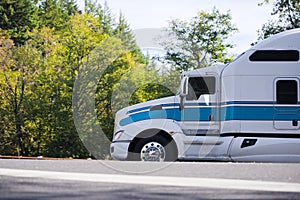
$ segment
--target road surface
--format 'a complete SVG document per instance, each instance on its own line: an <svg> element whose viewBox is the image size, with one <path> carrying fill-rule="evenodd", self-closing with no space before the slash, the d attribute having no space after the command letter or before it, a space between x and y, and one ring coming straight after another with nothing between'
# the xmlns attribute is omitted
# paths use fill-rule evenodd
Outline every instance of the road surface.
<svg viewBox="0 0 300 200"><path fill-rule="evenodd" d="M113 161L79 160L10 160L4 159L0 161L0 199L300 199L300 164L270 163L239 163L217 162L186 162L164 163L126 162Z"/></svg>

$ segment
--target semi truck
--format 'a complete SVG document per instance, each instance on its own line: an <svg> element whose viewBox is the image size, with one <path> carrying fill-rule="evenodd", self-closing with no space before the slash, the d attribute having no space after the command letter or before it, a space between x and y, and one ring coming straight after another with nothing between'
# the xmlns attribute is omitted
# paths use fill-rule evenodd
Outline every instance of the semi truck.
<svg viewBox="0 0 300 200"><path fill-rule="evenodd" d="M115 130L110 149L111 155L114 159L124 160L159 161L190 160L246 161L253 162L300 162L300 63L299 59L300 43L300 29L294 29L279 33L260 42L241 54L229 64L212 66L182 73L179 92L175 96L167 97L133 105L122 109L117 112L115 118Z"/></svg>

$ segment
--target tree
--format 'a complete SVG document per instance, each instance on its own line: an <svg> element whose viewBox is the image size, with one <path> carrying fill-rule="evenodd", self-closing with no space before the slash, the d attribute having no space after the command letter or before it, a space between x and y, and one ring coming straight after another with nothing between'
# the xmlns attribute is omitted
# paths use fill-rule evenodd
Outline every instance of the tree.
<svg viewBox="0 0 300 200"><path fill-rule="evenodd" d="M15 131L14 127L13 118L10 112L11 108L9 100L7 94L7 80L4 71L9 66L13 64L12 53L13 55L12 49L14 45L12 40L10 40L7 31L0 29L0 119L1 117L0 126L0 151L2 155L11 154L13 151L16 155L19 147L16 141ZM11 136L11 132L13 132L14 136Z"/></svg>
<svg viewBox="0 0 300 200"><path fill-rule="evenodd" d="M62 66L62 59L59 54L63 46L58 41L59 36L54 34L54 28L43 27L42 29L32 31L30 34L31 39L27 41L25 45L29 45L37 52L34 60L37 62L36 67L36 72L32 75L33 82L28 87L30 92L30 96L25 103L24 107L26 116L24 124L24 130L28 139L25 140L27 149L31 156L37 156L41 155L48 156L59 156L59 145L56 146L52 145L53 140L58 132L60 120L58 116L61 116L63 112L61 108L62 102L60 92L60 87L63 87L64 78L64 72L61 70ZM66 121L68 121L67 115L64 115Z"/></svg>
<svg viewBox="0 0 300 200"><path fill-rule="evenodd" d="M64 29L66 23L69 21L70 17L80 12L75 0L41 0L38 9L38 14L40 21L39 23L40 27L47 26L45 27L51 28L55 28L56 30L60 30Z"/></svg>
<svg viewBox="0 0 300 200"><path fill-rule="evenodd" d="M61 47L57 53L60 61L56 61L55 66L59 68L60 72L55 74L54 79L52 92L51 92L55 100L52 110L55 110L52 112L54 124L53 136L47 144L47 154L51 156L60 157L87 157L88 153L84 147L77 133L74 123L72 104L72 95L74 83L76 79L82 76L80 70L83 65L84 60L88 58L90 53L101 41L107 37L107 36L103 34L97 19L86 13L82 14L76 13L75 15L71 16L69 21L66 24L66 29L61 32L59 30L59 37L56 42ZM51 66L51 63L47 64Z"/></svg>
<svg viewBox="0 0 300 200"><path fill-rule="evenodd" d="M85 13L86 13L98 19L98 21L103 31L103 33L107 34L111 36L113 35L114 19L112 16L111 12L107 4L107 2L105 2L104 6L98 3L97 4L97 0L85 0Z"/></svg>
<svg viewBox="0 0 300 200"><path fill-rule="evenodd" d="M111 107L112 101L112 93L122 76L141 63L146 61L136 45L129 26L124 17L120 16L119 21L115 23L107 5L98 10L95 3L90 5L89 12L82 13L78 11L74 0L30 0L10 1L1 1L1 7L7 4L11 12L0 7L0 11L9 13L1 18L13 13L23 11L19 6L18 2L32 2L36 3L27 19L36 26L26 26L23 37L16 38L12 31L18 29L17 15L10 15L7 21L0 21L14 24L9 27L4 25L5 30L0 29L0 155L17 155L84 158L91 155L82 143L88 141L96 151L92 152L98 158L102 158L109 154L109 149L100 145L94 124L100 124L108 138L112 138L113 130L114 114ZM78 130L75 122L77 113L86 113L84 125L93 125L84 127L82 138L78 134ZM81 69L85 69L89 72L87 81L76 90L75 80L84 78L88 75ZM75 99L91 87L96 94L92 96L85 96L81 99ZM152 86L145 86L147 99L152 97L150 93L159 88ZM141 92L137 92L138 101L146 100L142 96ZM96 81L94 85L90 82L89 77ZM27 16L24 12L24 16L18 16L22 19ZM91 107L88 103L94 102ZM91 115L96 112L96 117ZM144 79L150 78L145 75ZM24 24L28 23L25 19Z"/></svg>
<svg viewBox="0 0 300 200"><path fill-rule="evenodd" d="M261 30L258 31L258 40L262 40L267 38L270 36L283 31L298 28L300 28L300 4L298 0L275 0L273 10L271 14L271 15L276 16L277 20L271 20L263 25L261 29ZM263 3L259 4L260 6L264 4L265 3L270 3L270 1L269 0L265 0Z"/></svg>
<svg viewBox="0 0 300 200"><path fill-rule="evenodd" d="M42 1L41 1L38 9L38 13L40 20L40 27L45 26L50 28L61 29L61 28L65 22L64 15L62 7L58 2L57 0L44 0Z"/></svg>
<svg viewBox="0 0 300 200"><path fill-rule="evenodd" d="M84 58L103 40L109 36L104 34L102 29L97 19L89 14L85 13L83 14L76 14L71 17L67 25L67 29L63 34L62 32L62 37L61 41L64 45L66 49L65 50L66 63L64 63L65 66L69 66L71 71L72 77L76 79L76 74L78 73L79 69L82 64Z"/></svg>
<svg viewBox="0 0 300 200"><path fill-rule="evenodd" d="M167 53L161 60L168 63L172 64L177 70L181 71L204 67L216 62L229 62L232 58L227 56L226 51L234 46L225 40L238 29L231 23L231 16L229 12L225 14L220 13L215 7L212 12L213 13L200 12L188 22L180 20L171 20L168 31L170 32L170 40L164 42L163 44Z"/></svg>
<svg viewBox="0 0 300 200"><path fill-rule="evenodd" d="M132 31L123 14L121 12L119 15L119 19L117 23L117 25L113 32L114 35L122 40L124 46L130 51L136 55L141 54L137 45L133 33L132 35Z"/></svg>
<svg viewBox="0 0 300 200"><path fill-rule="evenodd" d="M76 0L66 0L62 1L62 7L63 11L67 16L71 16L76 14L77 13L81 13L81 11L79 11L79 9L77 5Z"/></svg>
<svg viewBox="0 0 300 200"><path fill-rule="evenodd" d="M24 105L30 95L31 92L28 87L33 82L32 76L35 72L36 68L38 53L29 45L24 45L15 47L12 42L8 39L4 39L4 43L2 37L2 44L4 44L1 51L4 57L2 57L3 61L1 63L1 72L0 76L3 81L1 85L1 90L5 91L6 97L5 103L8 105L6 108L10 118L12 122L10 123L14 126L15 138L17 138L18 146L18 155L27 155L27 152L25 143L26 137L24 133L24 128L23 128L26 116L26 112L24 108Z"/></svg>
<svg viewBox="0 0 300 200"><path fill-rule="evenodd" d="M36 27L37 23L36 10L34 5L35 1L31 0L20 0L16 1L6 0L2 0L0 3L0 28L4 30L7 30L15 44L17 45L24 44L25 42L28 38L27 31L31 31L32 29Z"/></svg>

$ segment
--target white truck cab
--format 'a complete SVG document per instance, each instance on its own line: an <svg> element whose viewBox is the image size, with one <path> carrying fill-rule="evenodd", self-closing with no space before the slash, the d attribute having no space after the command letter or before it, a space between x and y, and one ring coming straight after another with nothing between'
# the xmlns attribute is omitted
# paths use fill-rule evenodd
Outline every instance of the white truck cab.
<svg viewBox="0 0 300 200"><path fill-rule="evenodd" d="M300 29L293 29L273 36L254 46L242 54L229 64L208 67L182 73L180 91L176 96L168 97L134 105L122 109L116 113L115 124L115 131L110 150L113 158L120 160L167 161L178 160L210 160L233 161L286 162L300 162L300 63L299 59L300 45Z"/></svg>

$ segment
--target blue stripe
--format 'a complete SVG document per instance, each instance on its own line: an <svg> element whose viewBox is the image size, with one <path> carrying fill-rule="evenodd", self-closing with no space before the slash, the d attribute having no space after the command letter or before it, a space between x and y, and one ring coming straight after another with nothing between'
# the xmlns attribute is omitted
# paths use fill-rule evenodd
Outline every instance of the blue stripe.
<svg viewBox="0 0 300 200"><path fill-rule="evenodd" d="M211 115L213 109L211 108L200 108L202 109L196 108L188 108L184 109L184 115L182 115L182 112L178 109L180 108L173 108L171 109L165 109L161 110L147 111L134 114L120 121L120 125L123 126L127 125L131 123L140 121L144 120L155 119L170 119L178 121L207 121L209 120L209 115Z"/></svg>
<svg viewBox="0 0 300 200"><path fill-rule="evenodd" d="M230 101L228 102L223 102L222 101L221 106L228 105L233 105L237 104L242 105L248 104L257 105L278 105L277 102L273 101ZM128 111L127 114L129 114L142 111L145 110L149 110L149 109L154 106L147 106L145 107L139 108ZM175 107L181 105L178 103L170 103L166 104L162 104L162 105L164 108L171 107ZM208 106L204 103L186 103L185 106ZM209 103L208 107L209 106L217 106L217 103ZM294 105L300 105L300 102L298 102L298 103Z"/></svg>
<svg viewBox="0 0 300 200"><path fill-rule="evenodd" d="M209 103L208 105L205 103L186 103L185 106L212 106L217 106L217 104L215 103ZM139 108L128 111L127 110L127 114L130 114L146 110L150 110L152 106L147 106L145 107ZM164 108L173 107L178 107L181 105L178 103L171 103L167 104L162 104L163 109Z"/></svg>
<svg viewBox="0 0 300 200"><path fill-rule="evenodd" d="M267 121L274 120L300 120L300 110L298 107L298 112L296 112L295 107L286 107L284 108L284 112L277 112L279 111L278 107L272 107L252 106L231 106L233 107L221 108L221 120L225 121L228 120L269 120Z"/></svg>
<svg viewBox="0 0 300 200"><path fill-rule="evenodd" d="M229 106L221 108L221 117L220 115L222 121L233 120L265 120L269 121L276 120L300 120L300 107L263 106ZM123 126L136 122L144 120L155 119L170 119L178 121L208 121L210 115L216 116L215 114L217 107L206 107L190 108L186 107L184 110L184 113L177 108L149 111L148 110L143 112L133 114L126 118L120 121L120 125ZM169 106L164 107L170 107L176 104L169 104Z"/></svg>
<svg viewBox="0 0 300 200"><path fill-rule="evenodd" d="M231 101L229 102L222 102L221 105L231 105L238 104L243 105L247 104L258 105L284 105L282 104L277 104L277 102L275 101ZM300 102L296 102L298 103L294 105L300 105Z"/></svg>

